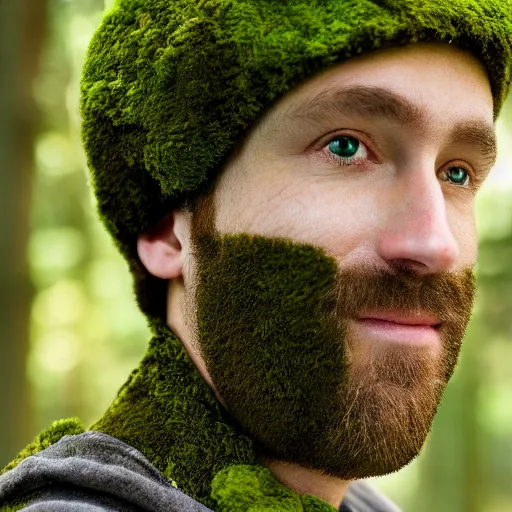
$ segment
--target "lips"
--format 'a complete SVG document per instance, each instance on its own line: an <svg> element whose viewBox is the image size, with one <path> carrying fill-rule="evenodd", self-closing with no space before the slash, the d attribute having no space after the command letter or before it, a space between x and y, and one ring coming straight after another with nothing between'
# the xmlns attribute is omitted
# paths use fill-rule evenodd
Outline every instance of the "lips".
<svg viewBox="0 0 512 512"><path fill-rule="evenodd" d="M425 315L417 315L413 316L404 314L394 313L373 312L356 319L355 327L360 334L355 336L360 339L361 333L364 340L370 342L394 344L398 343L404 346L440 347L441 343L439 321L436 317Z"/></svg>
<svg viewBox="0 0 512 512"><path fill-rule="evenodd" d="M403 325L422 326L427 326L436 328L440 327L441 321L438 317L424 313L414 315L393 311L373 311L371 312L366 312L357 318L361 320L369 319L372 320L379 320Z"/></svg>

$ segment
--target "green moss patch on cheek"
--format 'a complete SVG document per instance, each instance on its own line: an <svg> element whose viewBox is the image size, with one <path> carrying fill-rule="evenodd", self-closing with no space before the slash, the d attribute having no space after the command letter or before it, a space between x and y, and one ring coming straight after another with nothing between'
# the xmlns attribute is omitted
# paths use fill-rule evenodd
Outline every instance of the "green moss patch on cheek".
<svg viewBox="0 0 512 512"><path fill-rule="evenodd" d="M226 402L228 409L248 433L273 454L286 459L291 451L310 464L309 456L302 448L306 438L313 452L324 442L329 430L328 419L335 414L337 405L332 399L344 384L346 373L343 346L329 313L329 295L333 287L337 269L336 262L321 250L306 244L296 244L290 241L243 234L220 237L200 235L197 240L198 275L197 300L199 339L206 363L219 394Z"/></svg>

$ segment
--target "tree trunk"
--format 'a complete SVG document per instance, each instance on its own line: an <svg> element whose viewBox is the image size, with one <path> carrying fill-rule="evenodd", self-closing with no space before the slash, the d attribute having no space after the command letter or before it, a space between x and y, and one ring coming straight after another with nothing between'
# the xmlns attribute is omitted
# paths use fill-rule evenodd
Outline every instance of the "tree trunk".
<svg viewBox="0 0 512 512"><path fill-rule="evenodd" d="M46 0L0 0L0 155L1 161L0 186L0 468L13 457L33 436L29 387L26 376L26 363L29 346L29 329L30 307L32 292L29 277L26 253L30 221L30 206L33 163L33 146L37 120L35 104L32 94L33 81L36 75L44 36L46 15Z"/></svg>

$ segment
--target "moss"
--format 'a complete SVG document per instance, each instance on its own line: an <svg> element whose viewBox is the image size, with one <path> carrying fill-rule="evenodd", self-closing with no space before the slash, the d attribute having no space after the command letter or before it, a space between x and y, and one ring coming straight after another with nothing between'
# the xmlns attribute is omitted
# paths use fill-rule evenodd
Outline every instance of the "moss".
<svg viewBox="0 0 512 512"><path fill-rule="evenodd" d="M81 85L81 111L83 119L83 138L102 219L128 261L135 278L140 307L151 319L164 314L164 289L145 272L136 255L136 236L215 175L237 142L271 104L288 91L326 67L366 51L412 42L443 40L470 50L482 59L488 71L494 100L494 118L498 115L512 79L511 60L512 11L508 0L459 0L451 3L441 0L290 0L286 1L254 0L118 0L97 31L90 44Z"/></svg>
<svg viewBox="0 0 512 512"><path fill-rule="evenodd" d="M97 430L113 436L138 449L167 479L176 483L178 488L210 508L214 505L210 496L211 481L216 473L232 464L255 464L256 460L251 441L239 431L221 407L212 391L197 371L180 342L167 327L160 325L158 335L151 340L146 356L121 390L116 400L101 420L92 426L90 430Z"/></svg>
<svg viewBox="0 0 512 512"><path fill-rule="evenodd" d="M214 510L242 511L239 493L233 492L234 481L250 487L255 486L250 495L255 500L247 510L332 511L332 507L313 497L301 498L277 482L266 468L258 465L252 442L235 424L219 404L213 393L193 365L179 340L165 325L154 325L158 333L151 341L146 355L120 391L115 401L102 418L90 428L111 435L138 449L177 488ZM54 444L65 435L75 435L85 431L78 419L58 420L39 435L4 471L12 469L23 459ZM10 503L0 510L4 512L19 510L23 505ZM281 509L281 503L294 503L294 508ZM216 499L221 501L217 507Z"/></svg>
<svg viewBox="0 0 512 512"><path fill-rule="evenodd" d="M121 390L116 400L101 420L90 428L116 437L142 452L168 480L174 481L179 489L216 511L275 510L306 511L332 511L331 506L314 497L299 496L279 483L266 468L258 464L257 447L220 404L215 395L196 369L179 340L166 325L155 320L153 327L157 334L151 341L146 356ZM227 258L231 270L228 277L244 280L240 288L253 291L250 297L234 297L228 293L219 300L215 294L209 297L210 303L206 310L219 305L227 310L236 323L250 321L244 315L250 310L261 335L268 341L269 353L261 355L258 365L264 373L274 366L267 358L291 357L299 348L316 360L305 359L307 368L299 371L307 381L309 367L322 365L318 360L326 357L325 351L319 347L325 334L314 321L320 314L314 312L332 281L336 268L334 260L312 246L242 234L223 237L222 252L234 257ZM265 393L275 397L286 391L284 401L296 404L286 393L294 393L303 388L297 379L270 374L245 384L250 393ZM206 357L215 349L229 358L223 362L224 367L241 369L229 334L212 331L208 339L209 347L202 346ZM216 255L219 250L217 239L208 237L198 252L203 273L217 276L221 289L230 287L222 279ZM323 401L314 399L308 407L297 413L306 419L300 424L316 433L310 413L330 406L330 371L323 375L315 376L315 385L325 397ZM270 343L284 310L295 319L298 308L302 312L305 302L311 306L313 321L305 327L304 320L283 327L293 332L281 343ZM261 420L275 439L280 439L278 430L293 428L282 414L277 419L262 415ZM324 365L338 364L339 343L335 343L332 356ZM200 287L207 295L212 290L203 282ZM247 301L251 301L252 308L247 308Z"/></svg>
<svg viewBox="0 0 512 512"><path fill-rule="evenodd" d="M250 512L272 512L276 511L289 512L334 512L336 509L325 502L311 496L299 496L277 482L267 468L260 466L240 465L242 466L231 466L218 473L212 483L212 495L216 502L215 512L245 511Z"/></svg>
<svg viewBox="0 0 512 512"><path fill-rule="evenodd" d="M141 451L153 465L181 490L212 509L219 511L267 510L328 511L334 510L329 505L314 497L299 497L276 481L267 469L258 464L253 443L221 406L212 391L197 371L179 340L165 325L155 323L156 336L151 340L146 356L121 389L117 398L105 416L90 428L114 436ZM246 490L252 489L248 495L255 500L249 508L243 508L238 486L242 489L242 482ZM280 508L282 503L288 504L296 508Z"/></svg>
<svg viewBox="0 0 512 512"><path fill-rule="evenodd" d="M2 470L0 472L2 474L14 468L24 459L40 451L45 449L59 441L64 435L77 435L86 431L78 418L69 418L53 422L49 427L36 436L33 442L28 445L21 451L17 457Z"/></svg>
<svg viewBox="0 0 512 512"><path fill-rule="evenodd" d="M13 504L5 505L0 506L0 512L16 512L23 509L25 507L29 504L28 502L24 501L20 501Z"/></svg>
<svg viewBox="0 0 512 512"><path fill-rule="evenodd" d="M137 449L176 487L210 508L221 511L266 510L321 511L330 512L333 508L315 497L298 496L278 482L267 469L258 464L258 456L253 442L221 405L188 356L181 342L164 323L154 320L153 329L156 334L150 342L147 352L137 369L132 373L103 417L89 429L109 434ZM320 291L331 281L335 266L334 261L313 247L260 237L248 237L254 242L250 244L246 234L227 238L246 261L266 255L263 259L269 268L260 277L259 289L262 295L280 296L276 287L289 287L284 307L292 310L305 301L315 305L319 297L312 292L312 282L320 282ZM77 419L56 421L32 442L7 469L12 469L24 458L46 448L64 436L82 433L85 429ZM301 323L295 328L298 336ZM281 277L275 280L274 272Z"/></svg>
<svg viewBox="0 0 512 512"><path fill-rule="evenodd" d="M311 245L247 234L215 236L201 234L196 243L198 336L206 366L219 394L241 426L263 451L281 459L334 471L345 457L340 457L339 444L332 444L332 421L339 414L340 403L335 398L345 388L346 362L340 339L341 334L331 312L334 306L333 296L337 266L335 260Z"/></svg>

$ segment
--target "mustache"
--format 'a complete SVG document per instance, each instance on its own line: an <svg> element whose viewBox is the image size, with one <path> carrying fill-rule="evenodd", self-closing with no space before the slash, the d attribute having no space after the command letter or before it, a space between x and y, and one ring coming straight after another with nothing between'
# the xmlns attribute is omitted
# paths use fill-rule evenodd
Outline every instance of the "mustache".
<svg viewBox="0 0 512 512"><path fill-rule="evenodd" d="M325 305L328 311L345 318L359 317L364 310L391 310L406 314L426 313L438 317L442 323L457 324L464 318L470 316L476 293L476 281L472 267L467 267L457 272L419 273L402 264L395 264L389 269L383 269L376 265L366 264L365 265L338 270L333 285L326 298Z"/></svg>

